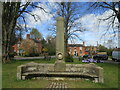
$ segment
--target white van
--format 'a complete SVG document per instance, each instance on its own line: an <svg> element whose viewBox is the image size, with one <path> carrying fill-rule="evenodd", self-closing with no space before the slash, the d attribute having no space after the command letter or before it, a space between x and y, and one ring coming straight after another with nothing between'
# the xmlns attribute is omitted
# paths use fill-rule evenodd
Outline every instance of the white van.
<svg viewBox="0 0 120 90"><path fill-rule="evenodd" d="M120 50L117 49L113 51L112 54L112 60L115 61L120 61Z"/></svg>

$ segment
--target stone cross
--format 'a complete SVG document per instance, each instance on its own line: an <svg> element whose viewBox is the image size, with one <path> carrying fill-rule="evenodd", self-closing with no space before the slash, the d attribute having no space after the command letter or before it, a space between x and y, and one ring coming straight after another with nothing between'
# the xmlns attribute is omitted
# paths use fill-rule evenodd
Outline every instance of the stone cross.
<svg viewBox="0 0 120 90"><path fill-rule="evenodd" d="M56 30L57 28L56 37L56 58L55 67L55 71L65 71L66 68L65 67L64 54L64 18L63 17L59 17L57 18L57 22L56 27L57 25Z"/></svg>

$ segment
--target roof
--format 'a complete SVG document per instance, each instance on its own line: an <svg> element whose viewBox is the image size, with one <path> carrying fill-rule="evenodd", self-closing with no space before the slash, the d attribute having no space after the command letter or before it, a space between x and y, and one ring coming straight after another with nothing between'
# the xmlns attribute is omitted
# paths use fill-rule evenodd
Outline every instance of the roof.
<svg viewBox="0 0 120 90"><path fill-rule="evenodd" d="M21 41L18 41L17 44L21 44Z"/></svg>
<svg viewBox="0 0 120 90"><path fill-rule="evenodd" d="M32 40L36 43L40 43L40 40L33 39L29 39ZM15 44L21 44L22 41L19 41Z"/></svg>
<svg viewBox="0 0 120 90"><path fill-rule="evenodd" d="M96 46L86 46L86 48L94 47L98 47Z"/></svg>
<svg viewBox="0 0 120 90"><path fill-rule="evenodd" d="M120 48L115 48L114 51L120 51Z"/></svg>
<svg viewBox="0 0 120 90"><path fill-rule="evenodd" d="M68 47L83 47L85 45L81 44L68 44Z"/></svg>

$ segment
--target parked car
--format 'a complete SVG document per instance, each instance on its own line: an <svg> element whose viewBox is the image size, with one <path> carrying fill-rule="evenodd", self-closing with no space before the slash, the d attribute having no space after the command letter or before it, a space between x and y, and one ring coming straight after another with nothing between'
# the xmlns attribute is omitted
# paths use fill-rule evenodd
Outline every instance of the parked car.
<svg viewBox="0 0 120 90"><path fill-rule="evenodd" d="M113 51L112 54L112 60L115 61L120 61L120 51Z"/></svg>
<svg viewBox="0 0 120 90"><path fill-rule="evenodd" d="M98 55L94 55L93 58L93 59L98 60L108 60L108 55L104 54L96 54Z"/></svg>

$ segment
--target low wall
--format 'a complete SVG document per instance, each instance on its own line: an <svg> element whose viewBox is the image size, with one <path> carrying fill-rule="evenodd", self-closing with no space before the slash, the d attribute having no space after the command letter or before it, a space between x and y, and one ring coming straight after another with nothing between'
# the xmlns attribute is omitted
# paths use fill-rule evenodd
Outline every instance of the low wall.
<svg viewBox="0 0 120 90"><path fill-rule="evenodd" d="M104 82L103 77L103 68L100 67L92 63L88 64L66 64L66 71L64 72L58 72L59 73L61 73L61 76L63 74L68 76L72 74L73 75L78 75L76 74L81 75L87 75L91 77L94 77L95 78L95 82L99 82L102 83ZM54 68L54 64L40 64L32 62L30 63L26 63L28 64L21 65L17 67L17 79L20 80L24 80L27 74L29 73L46 74L50 74L52 73L57 75L57 73Z"/></svg>

